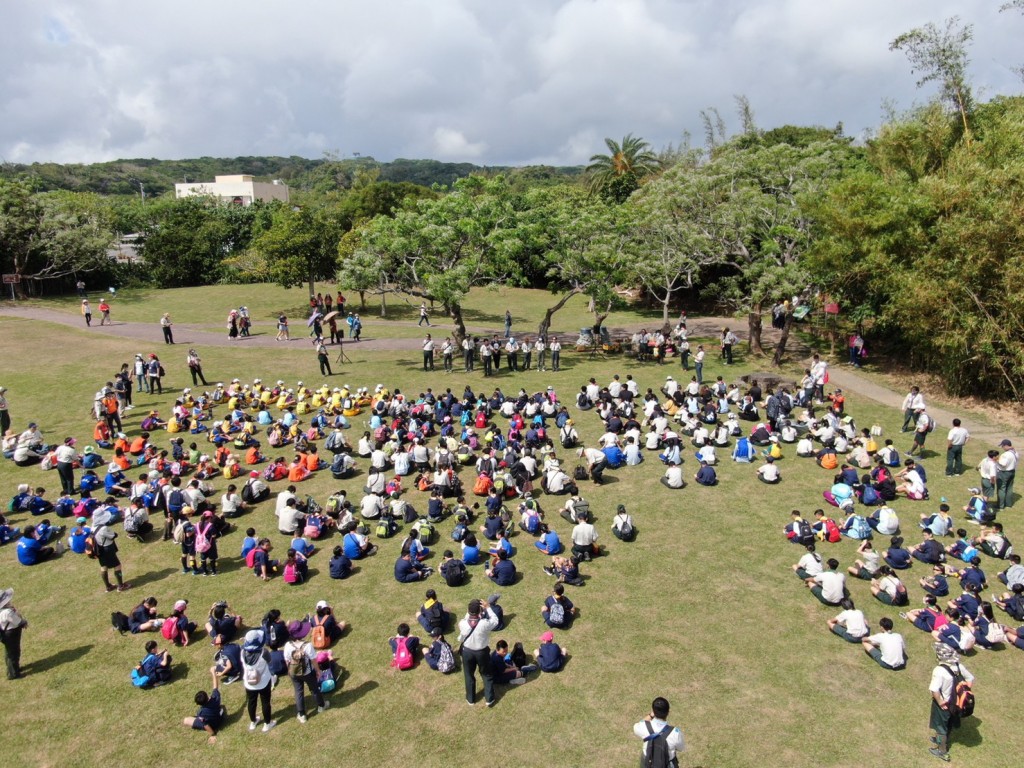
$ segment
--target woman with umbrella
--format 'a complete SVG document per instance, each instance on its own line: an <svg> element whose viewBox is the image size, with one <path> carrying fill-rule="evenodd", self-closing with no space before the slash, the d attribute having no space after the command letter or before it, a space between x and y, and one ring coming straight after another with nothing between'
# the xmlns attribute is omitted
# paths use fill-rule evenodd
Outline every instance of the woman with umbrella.
<svg viewBox="0 0 1024 768"><path fill-rule="evenodd" d="M227 320L228 334L229 338L233 340L237 338L239 333L238 324L238 313L236 310L232 309L229 313Z"/></svg>

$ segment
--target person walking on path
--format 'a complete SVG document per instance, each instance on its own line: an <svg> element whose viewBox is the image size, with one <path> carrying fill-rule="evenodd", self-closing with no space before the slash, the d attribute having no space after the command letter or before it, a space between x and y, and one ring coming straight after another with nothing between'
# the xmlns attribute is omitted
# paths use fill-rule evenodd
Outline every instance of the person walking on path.
<svg viewBox="0 0 1024 768"><path fill-rule="evenodd" d="M81 313L85 320L87 327L91 327L92 312L90 303L87 299L83 299L81 306Z"/></svg>
<svg viewBox="0 0 1024 768"><path fill-rule="evenodd" d="M290 340L289 336L288 323L287 317L283 313L278 317L277 326L278 332L276 338L279 341L288 341Z"/></svg>
<svg viewBox="0 0 1024 768"><path fill-rule="evenodd" d="M466 700L469 705L475 705L475 674L478 668L483 681L486 706L491 707L495 702L493 684L494 680L490 660L489 639L491 631L498 628L500 622L490 606L489 601L474 599L469 602L467 615L460 621L458 641L462 658L464 673Z"/></svg>
<svg viewBox="0 0 1024 768"><path fill-rule="evenodd" d="M997 468L996 485L997 505L999 509L1007 509L1012 507L1014 499L1013 488L1016 467L1018 459L1018 454L1013 448L1010 440L1004 439L999 446L1002 451L996 461Z"/></svg>
<svg viewBox="0 0 1024 768"><path fill-rule="evenodd" d="M417 323L418 327L425 323L427 327L432 327L429 319L427 309L425 303L421 303L419 310L419 319Z"/></svg>
<svg viewBox="0 0 1024 768"><path fill-rule="evenodd" d="M201 359L195 349L191 348L188 352L187 357L187 362L191 375L194 386L198 386L199 380L205 386L209 386L203 374Z"/></svg>
<svg viewBox="0 0 1024 768"><path fill-rule="evenodd" d="M322 336L318 336L313 342L316 349L321 375L333 376L333 373L331 369L328 351L324 343Z"/></svg>
<svg viewBox="0 0 1024 768"><path fill-rule="evenodd" d="M669 702L663 697L658 697L653 700L650 713L641 721L635 724L633 729L634 735L643 741L641 760L641 766L662 765L678 767L677 754L685 750L684 738L679 728L671 725L667 721L670 709Z"/></svg>
<svg viewBox="0 0 1024 768"><path fill-rule="evenodd" d="M20 678L21 674L20 658L21 654L21 638L23 630L28 626L28 622L18 611L12 602L14 593L11 587L0 592L0 638L5 648L7 679L12 680Z"/></svg>
<svg viewBox="0 0 1024 768"><path fill-rule="evenodd" d="M955 675L959 676L969 685L973 684L974 676L960 664L960 656L954 649L941 641L934 644L937 664L933 669L929 687L931 695L931 707L929 719L929 728L935 733L931 738L932 745L928 752L946 762L950 762L949 749L952 732L960 725L961 718L955 707Z"/></svg>
<svg viewBox="0 0 1024 768"><path fill-rule="evenodd" d="M160 321L161 326L165 343L166 344L174 344L172 329L173 324L170 318L170 314L165 312Z"/></svg>
<svg viewBox="0 0 1024 768"><path fill-rule="evenodd" d="M968 430L962 426L960 418L953 418L952 426L947 435L946 467L945 472L946 477L961 476L964 470L963 461L963 450L970 438Z"/></svg>
<svg viewBox="0 0 1024 768"><path fill-rule="evenodd" d="M106 299L101 299L99 307L101 314L100 326L109 324L112 325L112 322L110 318L110 314L111 308Z"/></svg>

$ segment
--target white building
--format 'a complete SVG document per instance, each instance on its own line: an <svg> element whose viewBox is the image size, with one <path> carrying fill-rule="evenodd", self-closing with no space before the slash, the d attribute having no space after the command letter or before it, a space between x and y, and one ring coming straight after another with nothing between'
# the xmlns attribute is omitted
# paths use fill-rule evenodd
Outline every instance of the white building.
<svg viewBox="0 0 1024 768"><path fill-rule="evenodd" d="M212 196L223 202L247 206L256 201L268 202L274 200L289 202L289 188L282 181L276 180L271 183L255 181L253 175L234 175L216 176L214 183L175 183L176 199L194 196Z"/></svg>

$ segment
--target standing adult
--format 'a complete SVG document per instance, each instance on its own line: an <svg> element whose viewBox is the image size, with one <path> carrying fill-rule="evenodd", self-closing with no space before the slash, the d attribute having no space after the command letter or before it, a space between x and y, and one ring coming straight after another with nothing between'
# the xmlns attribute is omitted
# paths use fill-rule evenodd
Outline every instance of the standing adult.
<svg viewBox="0 0 1024 768"><path fill-rule="evenodd" d="M904 414L904 421L901 428L901 432L905 432L909 431L909 427L915 423L917 410L925 408L925 402L923 396L917 386L913 386L905 397L901 406Z"/></svg>
<svg viewBox="0 0 1024 768"><path fill-rule="evenodd" d="M270 655L264 646L264 633L260 630L250 630L245 636L242 653L243 684L246 691L247 707L250 722L248 731L255 731L261 719L256 714L257 699L261 705L263 726L262 730L265 734L277 725L276 720L272 719L271 698L273 679L269 664Z"/></svg>
<svg viewBox="0 0 1024 768"><path fill-rule="evenodd" d="M952 422L952 426L947 435L946 467L945 475L949 477L962 475L964 470L962 457L964 447L970 439L969 431L963 427L960 418L955 418Z"/></svg>
<svg viewBox="0 0 1024 768"><path fill-rule="evenodd" d="M81 306L81 313L85 320L87 327L91 327L92 312L90 304L87 299L83 299Z"/></svg>
<svg viewBox="0 0 1024 768"><path fill-rule="evenodd" d="M731 365L733 361L732 351L737 339L734 333L727 327L723 327L721 334L721 341L722 357L727 365Z"/></svg>
<svg viewBox="0 0 1024 768"><path fill-rule="evenodd" d="M543 337L539 337L535 343L534 348L537 354L537 371L545 371L547 345Z"/></svg>
<svg viewBox="0 0 1024 768"><path fill-rule="evenodd" d="M198 385L200 380L204 386L208 386L208 382L206 381L203 373L201 359L195 349L191 348L188 352L187 357L187 362L191 375L194 387Z"/></svg>
<svg viewBox="0 0 1024 768"><path fill-rule="evenodd" d="M0 434L5 434L10 429L11 421L8 402L6 398L7 388L0 385Z"/></svg>
<svg viewBox="0 0 1024 768"><path fill-rule="evenodd" d="M828 376L828 363L820 358L819 354L812 355L812 364L810 370L810 374L813 380L813 395L815 399L819 404L824 402L824 386L827 382Z"/></svg>
<svg viewBox="0 0 1024 768"><path fill-rule="evenodd" d="M233 340L237 338L239 334L239 322L238 313L234 310L229 312L227 320L227 327L229 339Z"/></svg>
<svg viewBox="0 0 1024 768"><path fill-rule="evenodd" d="M330 365L329 354L323 340L322 336L318 336L314 341L318 359L321 375L331 376L333 373Z"/></svg>
<svg viewBox="0 0 1024 768"><path fill-rule="evenodd" d="M76 290L79 297L84 298L86 297L86 284L80 280L76 282Z"/></svg>
<svg viewBox="0 0 1024 768"><path fill-rule="evenodd" d="M951 734L960 724L960 715L956 710L954 697L955 693L955 673L970 685L974 680L973 675L960 664L960 656L954 649L941 641L934 644L937 664L933 669L929 689L931 696L931 707L928 727L935 733L931 738L932 747L928 751L946 762L950 761L949 752Z"/></svg>
<svg viewBox="0 0 1024 768"><path fill-rule="evenodd" d="M100 326L112 323L110 316L111 307L105 298L100 300L99 308L101 315Z"/></svg>
<svg viewBox="0 0 1024 768"><path fill-rule="evenodd" d="M171 321L169 313L164 313L160 321L161 328L163 333L165 344L174 344L172 328L173 323Z"/></svg>
<svg viewBox="0 0 1024 768"><path fill-rule="evenodd" d="M685 742L680 729L669 724L667 720L670 708L669 702L663 697L658 697L653 700L650 713L641 721L634 725L634 735L643 741L641 766L659 765L678 766L677 754L685 750ZM660 754L660 760L654 759Z"/></svg>
<svg viewBox="0 0 1024 768"><path fill-rule="evenodd" d="M21 677L20 657L21 653L21 637L23 629L28 626L28 621L21 615L12 602L14 593L13 587L0 591L0 640L5 648L7 678L12 681Z"/></svg>
<svg viewBox="0 0 1024 768"><path fill-rule="evenodd" d="M71 437L67 437L63 443L55 450L56 468L61 481L62 493L70 496L77 492L74 476L74 463L77 458L77 453L74 447L75 440Z"/></svg>
<svg viewBox="0 0 1024 768"><path fill-rule="evenodd" d="M427 333L421 345L423 354L423 371L434 371L434 353L435 343L432 338L430 333Z"/></svg>
<svg viewBox="0 0 1024 768"><path fill-rule="evenodd" d="M997 505L999 509L1006 509L1012 507L1014 499L1013 486L1018 458L1018 454L1013 448L1010 440L1004 439L999 446L1002 451L996 461L997 468L996 485Z"/></svg>
<svg viewBox="0 0 1024 768"><path fill-rule="evenodd" d="M149 393L157 393L162 394L162 366L159 360L155 354L150 354L150 358L146 365L146 375L148 382L148 389Z"/></svg>
<svg viewBox="0 0 1024 768"><path fill-rule="evenodd" d="M464 368L465 372L472 372L474 369L474 345L472 339L467 336L462 340L461 345L463 351L464 363Z"/></svg>
<svg viewBox="0 0 1024 768"><path fill-rule="evenodd" d="M561 344L556 336L552 338L549 348L551 355L551 365L552 371L557 372L560 370L560 362Z"/></svg>
<svg viewBox="0 0 1024 768"><path fill-rule="evenodd" d="M425 323L427 327L431 327L429 320L427 308L425 304L421 302L419 309L419 319L417 323L418 327Z"/></svg>
<svg viewBox="0 0 1024 768"><path fill-rule="evenodd" d="M478 668L483 681L486 705L490 707L494 705L493 675L490 660L489 641L490 633L499 626L500 622L487 601L474 599L469 602L467 615L459 622L459 640L464 672L466 699L469 705L475 705L475 674Z"/></svg>
<svg viewBox="0 0 1024 768"><path fill-rule="evenodd" d="M697 384L703 384L703 365L705 357L705 351L703 345L698 345L697 350L694 356L694 364Z"/></svg>
<svg viewBox="0 0 1024 768"><path fill-rule="evenodd" d="M507 357L509 370L517 373L519 369L518 360L519 345L514 338L509 336L508 341L505 346L505 350Z"/></svg>
<svg viewBox="0 0 1024 768"><path fill-rule="evenodd" d="M512 322L512 317L509 309L507 309L505 313L504 320L504 338L510 338L511 334Z"/></svg>
<svg viewBox="0 0 1024 768"><path fill-rule="evenodd" d="M446 337L442 344L441 351L445 373L452 373L453 369L453 344L450 337Z"/></svg>
<svg viewBox="0 0 1024 768"><path fill-rule="evenodd" d="M144 389L148 393L150 392L149 383L147 375L146 364L142 354L136 354L133 367L138 392L141 393Z"/></svg>

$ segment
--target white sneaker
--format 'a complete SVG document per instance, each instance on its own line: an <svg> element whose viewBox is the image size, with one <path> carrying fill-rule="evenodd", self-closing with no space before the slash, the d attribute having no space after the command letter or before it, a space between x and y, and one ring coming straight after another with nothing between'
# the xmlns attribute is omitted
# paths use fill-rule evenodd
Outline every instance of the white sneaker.
<svg viewBox="0 0 1024 768"><path fill-rule="evenodd" d="M277 720L271 720L263 725L262 732L267 733L277 725Z"/></svg>
<svg viewBox="0 0 1024 768"><path fill-rule="evenodd" d="M307 722L307 716L305 715L298 715L297 718L298 722L304 724Z"/></svg>
<svg viewBox="0 0 1024 768"><path fill-rule="evenodd" d="M255 731L259 722L259 718L256 719L258 720L251 721L249 725L249 731L251 732Z"/></svg>
<svg viewBox="0 0 1024 768"><path fill-rule="evenodd" d="M318 713L322 713L323 712L331 706L331 702L329 700L325 700L325 702L323 706L318 707Z"/></svg>
<svg viewBox="0 0 1024 768"><path fill-rule="evenodd" d="M511 685L516 686L525 684L527 681L525 677L521 677L519 678L515 678L508 682Z"/></svg>

